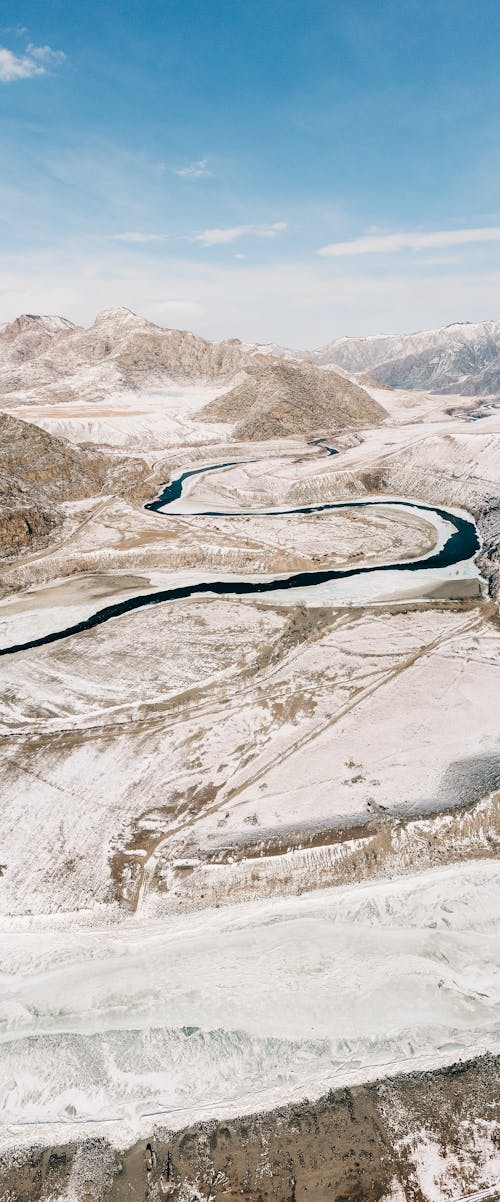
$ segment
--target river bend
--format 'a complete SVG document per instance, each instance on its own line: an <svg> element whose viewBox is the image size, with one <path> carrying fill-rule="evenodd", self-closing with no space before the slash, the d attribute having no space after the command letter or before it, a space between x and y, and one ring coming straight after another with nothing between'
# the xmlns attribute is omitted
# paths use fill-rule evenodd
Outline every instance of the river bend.
<svg viewBox="0 0 500 1202"><path fill-rule="evenodd" d="M283 516L303 515L343 509L366 509L370 507L385 507L406 508L424 515L434 515L451 526L451 533L442 546L434 552L416 559L342 569L330 569L305 571L264 580L237 579L201 581L137 595L106 606L87 617L64 628L21 642L0 648L0 656L9 655L54 643L97 627L124 614L147 607L207 593L220 596L245 596L257 594L271 594L282 590L311 588L331 582L376 573L399 572L404 573L450 567L472 560L481 546L474 520L451 511L408 500L378 499L358 501L349 500L283 509L240 511L203 511L190 515L194 517ZM166 508L181 497L184 481L193 476L234 466L239 460L186 471L168 484L154 501L144 507L154 513L164 513Z"/></svg>

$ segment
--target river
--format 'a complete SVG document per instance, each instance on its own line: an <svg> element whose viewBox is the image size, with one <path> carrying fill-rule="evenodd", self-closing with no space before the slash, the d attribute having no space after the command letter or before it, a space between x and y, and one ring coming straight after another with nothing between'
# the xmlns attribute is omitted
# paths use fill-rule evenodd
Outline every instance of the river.
<svg viewBox="0 0 500 1202"><path fill-rule="evenodd" d="M433 552L419 558L351 568L314 570L266 579L235 579L200 581L136 595L106 606L67 627L0 648L0 656L13 654L57 642L101 625L124 614L147 607L183 599L202 594L237 596L277 594L277 599L284 590L310 590L329 583L382 573L398 572L404 574L452 567L472 561L480 546L477 530L473 519L450 510L433 507L416 501L390 498L386 499L349 500L283 509L223 511L215 510L201 511L191 515L196 518L253 516L266 517L306 515L344 509L361 510L373 507L391 507L407 509L424 516L438 525L446 523L447 535ZM184 481L196 475L217 471L235 465L233 461L189 470L169 482L154 501L147 504L144 509L161 514L177 500L181 498Z"/></svg>

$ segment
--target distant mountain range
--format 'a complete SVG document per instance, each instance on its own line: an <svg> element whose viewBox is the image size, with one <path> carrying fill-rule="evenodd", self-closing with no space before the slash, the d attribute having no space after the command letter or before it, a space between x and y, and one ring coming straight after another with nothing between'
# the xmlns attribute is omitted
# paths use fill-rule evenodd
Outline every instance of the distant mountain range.
<svg viewBox="0 0 500 1202"><path fill-rule="evenodd" d="M351 337L340 338L308 354L308 358L316 365L340 368L352 375L363 376L380 385L397 388L430 390L442 393L459 393L463 395L495 395L500 393L500 319L476 323L453 324L442 328L405 335L377 335L363 338Z"/></svg>
<svg viewBox="0 0 500 1202"><path fill-rule="evenodd" d="M103 401L126 391L169 388L172 383L214 385L221 394L204 412L200 407L202 420L232 423L238 438L253 440L325 431L329 434L347 428L378 424L386 415L384 409L363 388L332 367L327 371L304 359L286 359L267 348L259 348L236 339L212 342L186 331L163 328L123 308L102 311L89 328L79 327L61 317L25 315L0 328L0 410L37 402Z"/></svg>
<svg viewBox="0 0 500 1202"><path fill-rule="evenodd" d="M123 308L103 311L89 328L78 327L63 317L23 315L0 329L0 407L9 407L15 397L25 403L45 396L47 400L101 400L120 390L165 386L170 381L216 384L226 394L206 412L210 420L237 421L241 438L271 437L312 431L321 426L331 430L383 419L383 411L361 386L368 385L474 396L500 396L500 320L458 324L411 334L339 338L314 351L300 352L272 345L251 345L234 338L215 343L187 331L163 328Z"/></svg>

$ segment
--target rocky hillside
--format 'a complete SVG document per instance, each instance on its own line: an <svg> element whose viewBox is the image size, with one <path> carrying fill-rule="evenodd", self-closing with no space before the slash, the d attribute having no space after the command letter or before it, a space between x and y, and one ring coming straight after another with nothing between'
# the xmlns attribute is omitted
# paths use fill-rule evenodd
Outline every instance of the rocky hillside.
<svg viewBox="0 0 500 1202"><path fill-rule="evenodd" d="M311 353L311 361L320 365L337 365L352 373L367 373L372 380L384 386L412 389L431 389L438 392L457 392L468 395L500 394L500 320L477 323L454 324L443 328L406 335L384 335L362 338L341 338Z"/></svg>
<svg viewBox="0 0 500 1202"><path fill-rule="evenodd" d="M12 322L0 326L0 365L4 367L9 364L15 366L37 357L47 350L54 338L65 331L74 329L73 323L63 318L55 316L42 316L26 314L20 316Z"/></svg>
<svg viewBox="0 0 500 1202"><path fill-rule="evenodd" d="M234 435L242 440L258 440L324 431L334 432L345 428L379 424L385 418L385 411L360 386L331 370L320 370L304 362L280 361L270 360L262 356L244 374L235 387L205 406L200 417L208 421L225 421L235 423Z"/></svg>
<svg viewBox="0 0 500 1202"><path fill-rule="evenodd" d="M6 556L19 553L46 540L62 521L61 504L109 492L131 497L142 493L148 469L143 460L110 456L100 452L81 449L48 433L37 426L6 414L0 414L0 554Z"/></svg>

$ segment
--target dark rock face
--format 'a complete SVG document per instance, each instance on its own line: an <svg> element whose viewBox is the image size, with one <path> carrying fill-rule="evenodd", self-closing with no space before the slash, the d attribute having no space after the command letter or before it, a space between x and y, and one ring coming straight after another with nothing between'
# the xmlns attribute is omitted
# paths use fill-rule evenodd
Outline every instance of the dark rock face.
<svg viewBox="0 0 500 1202"><path fill-rule="evenodd" d="M33 546L42 546L62 522L58 511L50 511L42 505L30 504L11 480L6 481L0 478L0 556L9 556L21 554Z"/></svg>

